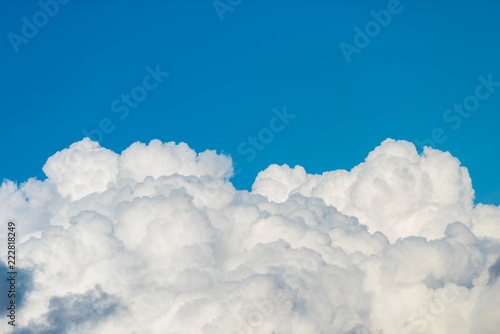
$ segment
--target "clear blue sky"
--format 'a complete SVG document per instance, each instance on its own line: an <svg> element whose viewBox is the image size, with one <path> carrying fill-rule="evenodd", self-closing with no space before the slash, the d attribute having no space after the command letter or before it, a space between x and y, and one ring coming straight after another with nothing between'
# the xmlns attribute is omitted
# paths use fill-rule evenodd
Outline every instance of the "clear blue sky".
<svg viewBox="0 0 500 334"><path fill-rule="evenodd" d="M0 13L0 85L1 91L0 176L21 182L32 176L45 177L41 169L48 156L83 138L82 131L97 128L104 118L111 121L103 127L113 132L103 134L101 145L119 153L135 141L147 142L155 138L165 141L185 142L199 152L208 149L231 154L242 170L233 180L239 189L249 189L257 173L272 163L304 166L309 173L351 168L360 163L371 150L387 137L412 141L431 138L434 130L441 142L434 147L453 153L470 171L478 202L500 205L500 87L489 94L485 87L478 89L482 100L475 97L480 77L500 82L500 1L401 1L399 7L389 1L294 1L220 0L218 13L212 1L92 1L74 0L64 4L45 6L52 16L40 13L43 9L37 1L3 1ZM381 25L368 24L372 38L365 47L359 39L357 52L351 54L349 64L339 45L343 42L355 46L356 26L364 31L368 22L375 20L371 12L389 9L393 10L390 21ZM273 107L282 110L297 116L282 130L281 123L273 122L275 132L263 131L260 136L267 142L251 162L249 135L258 135L274 118ZM473 110L467 118L449 109L465 100ZM160 71L170 73L156 81L146 75L158 66ZM140 102L120 100L132 91Z"/></svg>

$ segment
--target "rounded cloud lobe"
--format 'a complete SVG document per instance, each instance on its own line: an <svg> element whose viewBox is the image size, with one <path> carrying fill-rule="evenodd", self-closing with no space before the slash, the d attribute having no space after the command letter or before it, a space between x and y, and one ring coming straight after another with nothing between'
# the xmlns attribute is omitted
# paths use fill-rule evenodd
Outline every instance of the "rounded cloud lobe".
<svg viewBox="0 0 500 334"><path fill-rule="evenodd" d="M500 207L473 203L474 194L467 170L450 154L427 148L420 156L411 143L388 139L368 155L365 162L348 171L339 170L316 175L307 174L304 168L272 165L258 175L251 192L236 190L228 179L233 175L230 157L207 151L198 154L185 144L163 143L155 139L147 145L136 142L120 154L108 150L85 138L50 157L44 167L47 180L31 179L19 186L6 180L0 189L0 213L3 221L15 219L20 237L18 266L31 276L31 288L25 293L18 326L23 333L235 333L239 334L256 333L494 333L500 326L496 311L500 305Z"/></svg>

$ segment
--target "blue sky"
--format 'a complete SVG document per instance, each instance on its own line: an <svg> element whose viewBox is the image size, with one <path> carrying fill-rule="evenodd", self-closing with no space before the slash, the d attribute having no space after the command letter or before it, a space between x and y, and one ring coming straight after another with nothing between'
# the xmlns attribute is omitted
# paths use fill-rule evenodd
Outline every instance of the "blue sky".
<svg viewBox="0 0 500 334"><path fill-rule="evenodd" d="M484 87L484 80L500 82L499 1L402 1L397 5L391 1L278 1L220 0L217 11L212 1L73 1L46 7L52 16L40 14L44 6L35 1L4 2L0 16L1 38L0 85L1 91L0 176L21 182L32 176L45 178L41 168L50 155L83 138L83 132L102 127L108 131L100 138L102 146L119 152L135 141L148 142L152 139L187 143L198 152L209 149L230 154L242 169L232 182L240 189L249 189L257 173L272 163L304 166L309 173L351 168L360 163L370 151L388 137L411 141L438 138L435 148L451 152L470 170L477 202L500 205L500 130L500 87ZM370 43L351 55L349 63L339 45L346 43L355 47L356 27L363 31L374 18L372 12L393 10L390 22L371 32ZM471 112L446 111L463 102L480 102ZM267 143L260 142L254 158L249 152L250 136L260 137ZM290 117L285 127L273 119L285 108ZM126 105L122 98L133 93L142 100ZM40 25L35 32L28 29L34 20ZM262 131L274 122L274 131ZM157 74L157 81L150 75L154 71L168 74Z"/></svg>

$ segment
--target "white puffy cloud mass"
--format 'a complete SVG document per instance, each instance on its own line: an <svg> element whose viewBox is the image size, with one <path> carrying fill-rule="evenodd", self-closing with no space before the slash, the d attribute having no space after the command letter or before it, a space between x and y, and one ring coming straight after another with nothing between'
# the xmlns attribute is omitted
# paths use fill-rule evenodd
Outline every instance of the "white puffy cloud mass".
<svg viewBox="0 0 500 334"><path fill-rule="evenodd" d="M349 171L337 170L319 175L307 174L304 168L272 165L257 176L251 192L235 189L229 180L232 175L231 157L207 151L198 154L185 144L163 143L155 139L147 145L136 142L119 155L86 138L51 156L43 168L47 180L31 179L20 185L5 180L0 189L0 215L2 221L15 220L18 232L17 267L24 277L23 293L19 301L16 333L118 333L216 334L445 333L498 333L500 328L500 207L473 203L474 193L467 169L448 153L428 148L419 156L412 143L388 139L368 155L364 162ZM13 332L5 319L0 324L3 333Z"/></svg>

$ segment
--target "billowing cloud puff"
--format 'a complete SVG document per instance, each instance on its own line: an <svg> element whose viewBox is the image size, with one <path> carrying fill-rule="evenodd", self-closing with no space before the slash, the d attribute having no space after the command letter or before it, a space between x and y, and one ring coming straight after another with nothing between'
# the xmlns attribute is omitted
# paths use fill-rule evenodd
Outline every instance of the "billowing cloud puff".
<svg viewBox="0 0 500 334"><path fill-rule="evenodd" d="M460 162L448 153L426 147L420 157L412 143L388 139L368 155L365 161L348 172L344 170L338 170L317 175L308 175L300 165L292 169L286 165L282 166L273 165L259 174L253 186L253 193L260 194L275 202L284 202L293 194L321 198L328 205L332 205L344 214L354 216L372 232L381 231L392 241L402 237L421 236L434 239L441 237L448 224L459 221L471 228L481 236L491 236L500 237L500 231L496 225L485 217L487 211L496 212L492 215L498 217L499 209L491 206L487 208L479 207L478 212L474 212L473 203L474 193L467 169L460 166Z"/></svg>
<svg viewBox="0 0 500 334"><path fill-rule="evenodd" d="M0 189L0 216L2 221L15 220L18 230L18 268L26 278L25 291L19 301L17 331L21 333L215 333L246 334L387 333L497 333L500 323L497 313L500 303L500 207L473 204L474 193L467 170L450 154L427 148L420 156L410 142L387 140L369 154L365 161L348 172L341 170L315 175L307 174L304 168L273 165L259 174L251 192L236 190L228 179L232 176L231 158L209 151L197 154L185 144L163 143L154 139L149 145L135 143L120 154L108 150L86 138L49 158L45 166L46 181L31 179L20 185L5 180ZM6 333L13 331L4 320L0 327Z"/></svg>
<svg viewBox="0 0 500 334"><path fill-rule="evenodd" d="M102 147L97 143L86 138L49 158L43 169L50 181L56 185L59 193L64 196L71 196L75 201L94 192L102 192L113 186L123 186L127 184L134 184L149 176L156 178L175 174L200 177L206 175L219 178L232 176L232 164L230 158L217 154L213 151L206 151L198 154L183 143L177 145L173 142L162 143L158 140L152 140L148 146L138 142L133 144L119 156L115 153Z"/></svg>

